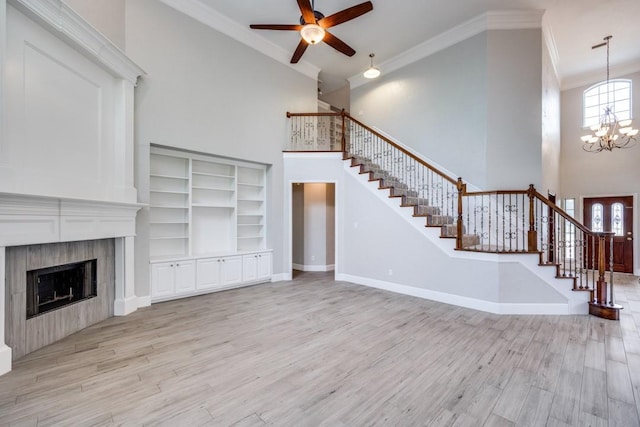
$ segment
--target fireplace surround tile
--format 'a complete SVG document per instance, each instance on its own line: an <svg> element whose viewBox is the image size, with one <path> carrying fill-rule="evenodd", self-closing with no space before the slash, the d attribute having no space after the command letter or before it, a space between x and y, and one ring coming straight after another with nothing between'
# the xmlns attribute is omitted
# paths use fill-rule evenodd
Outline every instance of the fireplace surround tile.
<svg viewBox="0 0 640 427"><path fill-rule="evenodd" d="M12 358L15 360L31 352L114 315L115 281L115 247L113 238L89 241L57 243L10 247L6 249L6 296L7 310L5 330L7 345L12 348ZM26 271L82 261L97 258L97 297L75 303L56 310L44 313L30 319L26 319Z"/></svg>

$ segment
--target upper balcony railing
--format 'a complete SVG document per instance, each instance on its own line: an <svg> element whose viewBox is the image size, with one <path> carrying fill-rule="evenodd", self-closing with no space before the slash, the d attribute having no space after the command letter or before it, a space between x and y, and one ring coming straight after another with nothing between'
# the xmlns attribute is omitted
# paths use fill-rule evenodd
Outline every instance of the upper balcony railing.
<svg viewBox="0 0 640 427"><path fill-rule="evenodd" d="M573 279L573 289L591 291L591 311L615 311L615 317L619 308L613 301L613 233L593 232L570 216L553 202L536 191L533 186L523 190L467 191L467 186L461 178L454 178L410 151L342 111L338 113L286 113L290 120L290 141L285 151L328 151L343 152L343 159L352 159L374 178L380 180L381 187L390 189L392 195L402 197L403 206L413 206L416 214L427 218L427 225L442 226L442 237L455 237L457 250L506 254L517 253L538 253L541 265L555 265L557 277ZM605 277L606 270L610 273L608 287ZM604 317L614 315L606 312Z"/></svg>

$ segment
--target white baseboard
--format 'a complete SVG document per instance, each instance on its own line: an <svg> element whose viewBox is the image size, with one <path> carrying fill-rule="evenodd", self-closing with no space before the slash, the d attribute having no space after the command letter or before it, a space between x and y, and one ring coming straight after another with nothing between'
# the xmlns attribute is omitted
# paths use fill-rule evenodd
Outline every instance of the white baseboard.
<svg viewBox="0 0 640 427"><path fill-rule="evenodd" d="M291 281L292 279L292 274L290 273L280 273L278 274L273 274L271 277L271 282L287 281Z"/></svg>
<svg viewBox="0 0 640 427"><path fill-rule="evenodd" d="M145 296L137 297L138 308L145 307L147 307L151 305L151 296L149 295L147 296Z"/></svg>
<svg viewBox="0 0 640 427"><path fill-rule="evenodd" d="M125 316L137 310L138 306L138 302L136 296L126 298L122 299L116 299L114 303L114 316Z"/></svg>
<svg viewBox="0 0 640 427"><path fill-rule="evenodd" d="M328 265L309 265L295 264L295 263L291 266L296 270L310 272L324 272L333 271L335 270L335 266L334 264Z"/></svg>
<svg viewBox="0 0 640 427"><path fill-rule="evenodd" d="M568 304L554 303L545 304L541 303L501 303L484 300L451 294L420 288L367 278L345 274L336 274L336 280L344 281L397 293L421 298L453 305L487 312L497 314L526 314L565 315L570 314Z"/></svg>
<svg viewBox="0 0 640 427"><path fill-rule="evenodd" d="M0 343L0 375L7 373L12 370L12 349L3 343Z"/></svg>

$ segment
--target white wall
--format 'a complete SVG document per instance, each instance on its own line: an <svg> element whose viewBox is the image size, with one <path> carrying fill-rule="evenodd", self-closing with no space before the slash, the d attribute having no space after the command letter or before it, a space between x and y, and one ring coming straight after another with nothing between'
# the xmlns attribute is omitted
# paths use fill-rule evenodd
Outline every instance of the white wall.
<svg viewBox="0 0 640 427"><path fill-rule="evenodd" d="M540 189L542 172L541 148L542 142L541 118L542 112L541 98L542 94L542 36L540 28L525 30L495 30L487 32L487 147L485 164L486 172L486 189L526 189L531 183ZM460 173L465 178L466 172L460 169Z"/></svg>
<svg viewBox="0 0 640 427"><path fill-rule="evenodd" d="M542 66L542 184L538 191L546 196L548 191L557 194L560 189L560 148L561 144L560 113L560 85L547 48L546 43L543 43Z"/></svg>
<svg viewBox="0 0 640 427"><path fill-rule="evenodd" d="M336 90L329 93L323 94L319 96L319 99L329 104L334 107L348 111L350 111L350 92L351 94L349 83L341 88Z"/></svg>
<svg viewBox="0 0 640 427"><path fill-rule="evenodd" d="M140 192L140 202L148 202L148 158L149 142L223 156L268 164L268 228L267 245L274 250L274 275L282 273L285 260L283 256L283 225L282 150L288 139L286 111L313 111L317 106L317 87L315 81L202 24L155 0L128 0L126 4L126 51L148 74L139 82L136 93L137 188ZM149 295L148 258L148 213L145 209L138 217L136 248L136 293Z"/></svg>
<svg viewBox="0 0 640 427"><path fill-rule="evenodd" d="M485 189L525 189L532 183L539 187L541 183L541 149L542 37L540 29L520 30L490 30L468 39L353 90L351 114L367 124L380 129L478 187Z"/></svg>
<svg viewBox="0 0 640 427"><path fill-rule="evenodd" d="M63 0L87 21L122 50L125 50L125 0Z"/></svg>
<svg viewBox="0 0 640 427"><path fill-rule="evenodd" d="M590 85L562 91L561 97L562 113L561 176L561 193L563 198L576 198L577 218L582 219L582 198L615 195L636 195L634 202L634 270L636 275L640 275L640 234L638 230L640 222L640 208L638 204L638 194L640 190L640 145L627 149L619 149L611 152L591 153L585 152L582 148L581 136L589 132L582 127L582 113L583 93ZM640 125L640 71L632 74L618 77L632 79L632 91L634 127Z"/></svg>
<svg viewBox="0 0 640 427"><path fill-rule="evenodd" d="M4 131L0 146L0 192L119 202L135 202L137 197L133 182L132 142L129 137L130 127L129 118L124 115L133 106L132 99L133 87L71 46L13 7L8 5L6 59L3 99L4 107Z"/></svg>
<svg viewBox="0 0 640 427"><path fill-rule="evenodd" d="M478 186L484 188L487 180L485 167L487 122L487 34L482 33L389 74L384 74L374 81L358 87L351 92L351 115L366 124L380 129L451 171Z"/></svg>

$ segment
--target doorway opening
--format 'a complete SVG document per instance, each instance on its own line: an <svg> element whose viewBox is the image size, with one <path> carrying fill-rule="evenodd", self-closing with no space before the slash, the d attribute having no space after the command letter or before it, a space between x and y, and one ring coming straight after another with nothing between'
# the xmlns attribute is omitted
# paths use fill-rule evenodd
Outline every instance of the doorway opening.
<svg viewBox="0 0 640 427"><path fill-rule="evenodd" d="M319 182L307 183L292 183L292 276L294 277L301 272L334 272L336 255L335 246L335 236L336 213L335 206L335 183Z"/></svg>

